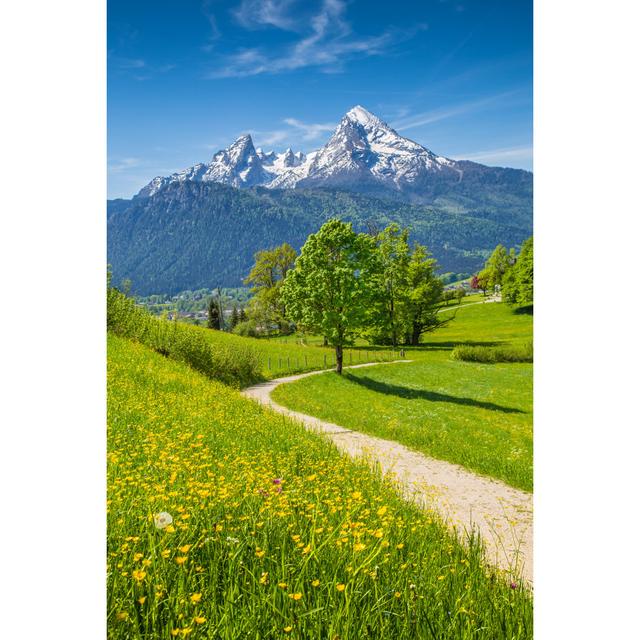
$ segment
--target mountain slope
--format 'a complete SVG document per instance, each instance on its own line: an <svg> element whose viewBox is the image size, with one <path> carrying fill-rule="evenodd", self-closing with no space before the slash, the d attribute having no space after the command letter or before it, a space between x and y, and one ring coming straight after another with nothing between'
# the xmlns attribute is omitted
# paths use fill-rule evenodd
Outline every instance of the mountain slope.
<svg viewBox="0 0 640 640"><path fill-rule="evenodd" d="M467 161L455 161L436 154L419 144L402 136L375 115L358 105L347 112L326 144L320 149L305 155L300 152L295 154L289 149L282 154L266 153L256 150L249 135L240 136L229 148L217 152L209 165L199 164L167 177L156 177L138 193L138 198L153 195L170 184L187 181L218 182L242 188L260 185L270 188L336 188L403 201L436 205L441 208L459 212L489 207L505 210L514 208L530 217L532 208L532 173L522 170L491 167Z"/></svg>
<svg viewBox="0 0 640 640"><path fill-rule="evenodd" d="M110 202L108 209L108 261L112 266L114 283L129 277L137 294L174 293L182 290L216 286L239 286L251 267L255 251L288 242L298 250L309 234L317 230L326 219L335 216L352 221L358 230L381 229L392 221L411 228L411 239L426 244L438 260L444 271L471 272L480 267L487 255L499 242L509 245L520 244L531 232L531 224L525 220L504 220L496 211L476 212L472 215L449 213L429 207L390 201L333 189L268 189L261 187L240 189L214 182L181 180L168 183L152 196Z"/></svg>

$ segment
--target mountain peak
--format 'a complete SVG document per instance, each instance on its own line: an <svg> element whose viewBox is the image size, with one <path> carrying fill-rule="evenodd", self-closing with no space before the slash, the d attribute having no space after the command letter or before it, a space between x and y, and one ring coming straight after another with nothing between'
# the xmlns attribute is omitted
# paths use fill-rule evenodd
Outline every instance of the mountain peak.
<svg viewBox="0 0 640 640"><path fill-rule="evenodd" d="M345 114L345 118L358 123L364 126L369 125L374 125L383 124L381 120L376 116L360 105L356 105Z"/></svg>

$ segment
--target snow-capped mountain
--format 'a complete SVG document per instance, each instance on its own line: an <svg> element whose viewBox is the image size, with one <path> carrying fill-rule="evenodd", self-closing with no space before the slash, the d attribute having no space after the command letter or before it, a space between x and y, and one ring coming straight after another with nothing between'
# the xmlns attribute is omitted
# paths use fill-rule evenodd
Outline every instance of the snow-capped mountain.
<svg viewBox="0 0 640 640"><path fill-rule="evenodd" d="M255 149L250 135L243 135L229 147L216 153L209 164L199 164L167 177L156 177L138 193L138 197L150 197L171 183L189 181L218 182L242 188L260 185L269 188L303 188L328 187L379 195L389 195L416 202L432 202L452 188L460 193L477 190L479 183L508 188L513 181L528 180L514 174L524 174L531 180L531 173L517 170L489 168L472 162L456 161L437 155L421 145L402 136L375 115L358 105L344 115L330 139L322 148L306 155L301 152L294 153L289 147L284 153L266 152Z"/></svg>

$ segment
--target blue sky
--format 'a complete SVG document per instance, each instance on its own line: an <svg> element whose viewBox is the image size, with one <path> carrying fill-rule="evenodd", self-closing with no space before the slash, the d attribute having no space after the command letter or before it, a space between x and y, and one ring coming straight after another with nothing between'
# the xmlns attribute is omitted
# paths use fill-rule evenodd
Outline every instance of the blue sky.
<svg viewBox="0 0 640 640"><path fill-rule="evenodd" d="M493 165L532 169L532 0L154 0L108 0L108 149L109 197L130 197L156 175L165 175L208 159L219 149L227 146L240 134L250 132L257 147L311 151L325 143L343 114L356 103L364 106L403 134L441 155Z"/></svg>

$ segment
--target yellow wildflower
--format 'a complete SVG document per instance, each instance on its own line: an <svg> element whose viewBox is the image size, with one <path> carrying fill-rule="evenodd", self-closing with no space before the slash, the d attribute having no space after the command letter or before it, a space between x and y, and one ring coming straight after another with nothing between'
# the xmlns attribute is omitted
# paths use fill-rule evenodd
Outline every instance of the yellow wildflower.
<svg viewBox="0 0 640 640"><path fill-rule="evenodd" d="M385 505L377 510L377 515L379 516L383 516L385 515L387 511L387 507Z"/></svg>
<svg viewBox="0 0 640 640"><path fill-rule="evenodd" d="M138 598L138 603L143 606L146 600L146 596L141 596L143 597Z"/></svg>
<svg viewBox="0 0 640 640"><path fill-rule="evenodd" d="M180 565L184 564L187 560L188 559L187 556L179 556L175 558L176 562L176 563Z"/></svg>
<svg viewBox="0 0 640 640"><path fill-rule="evenodd" d="M259 582L260 584L264 585L268 583L268 572L263 572L260 577Z"/></svg>
<svg viewBox="0 0 640 640"><path fill-rule="evenodd" d="M190 549L192 545L186 544L188 545L186 545L179 547L179 551L183 554L187 554Z"/></svg>
<svg viewBox="0 0 640 640"><path fill-rule="evenodd" d="M196 616L195 615L194 620L196 623L197 624L202 624L206 622L206 618L203 616Z"/></svg>
<svg viewBox="0 0 640 640"><path fill-rule="evenodd" d="M200 593L193 593L190 597L190 601L195 604L196 603L200 602L202 598L202 594Z"/></svg>
<svg viewBox="0 0 640 640"><path fill-rule="evenodd" d="M362 543L356 543L353 548L355 552L359 552L365 549L366 547L366 545Z"/></svg>
<svg viewBox="0 0 640 640"><path fill-rule="evenodd" d="M136 581L141 582L145 578L147 574L144 570L135 570L132 572L132 576Z"/></svg>
<svg viewBox="0 0 640 640"><path fill-rule="evenodd" d="M289 597L297 601L301 599L302 599L303 596L302 593L292 593L294 594L289 594Z"/></svg>
<svg viewBox="0 0 640 640"><path fill-rule="evenodd" d="M288 626L284 627L284 633L288 633L292 630L292 626Z"/></svg>
<svg viewBox="0 0 640 640"><path fill-rule="evenodd" d="M342 592L345 590L346 586L345 584L341 583L340 583L336 585L336 589L340 592Z"/></svg>
<svg viewBox="0 0 640 640"><path fill-rule="evenodd" d="M312 584L313 587L318 587L320 583L320 580L318 579L314 579L316 580L313 580L311 584Z"/></svg>

